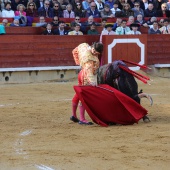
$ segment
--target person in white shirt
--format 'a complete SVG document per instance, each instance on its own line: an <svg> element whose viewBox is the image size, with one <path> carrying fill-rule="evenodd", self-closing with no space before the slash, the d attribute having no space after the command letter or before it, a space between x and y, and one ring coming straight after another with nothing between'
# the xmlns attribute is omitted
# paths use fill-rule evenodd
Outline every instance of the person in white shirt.
<svg viewBox="0 0 170 170"><path fill-rule="evenodd" d="M131 31L129 27L127 25L126 27L127 21L126 20L122 20L121 25L122 26L117 27L116 30L116 34L119 35L127 35L129 31Z"/></svg>
<svg viewBox="0 0 170 170"><path fill-rule="evenodd" d="M169 19L164 19L163 24L165 25L163 26L159 29L160 30L162 34L170 34L170 28Z"/></svg>
<svg viewBox="0 0 170 170"><path fill-rule="evenodd" d="M74 30L69 32L68 35L83 35L83 34L80 30L80 25L76 23L74 29Z"/></svg>
<svg viewBox="0 0 170 170"><path fill-rule="evenodd" d="M115 16L116 12L121 11L118 7L118 2L115 2L113 6L113 8L111 8L111 10L115 18Z"/></svg>
<svg viewBox="0 0 170 170"><path fill-rule="evenodd" d="M5 18L14 18L15 16L15 14L13 10L11 10L11 3L9 2L8 1L5 5L5 7L2 11L2 17Z"/></svg>
<svg viewBox="0 0 170 170"><path fill-rule="evenodd" d="M105 35L115 35L116 34L112 29L113 25L112 24L108 24L105 26L106 30L103 30L101 33L100 38L100 42L102 42L102 36Z"/></svg>
<svg viewBox="0 0 170 170"><path fill-rule="evenodd" d="M138 31L138 29L140 26L140 25L136 23L132 23L130 26L130 27L132 30L128 32L128 35L140 35L141 33L142 32Z"/></svg>

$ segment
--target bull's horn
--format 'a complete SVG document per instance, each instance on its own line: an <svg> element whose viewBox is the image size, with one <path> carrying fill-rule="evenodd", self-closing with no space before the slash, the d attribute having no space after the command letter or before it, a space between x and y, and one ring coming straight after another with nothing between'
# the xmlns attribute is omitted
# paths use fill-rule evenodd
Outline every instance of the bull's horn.
<svg viewBox="0 0 170 170"><path fill-rule="evenodd" d="M153 101L152 97L148 94L144 93L139 93L138 96L140 98L146 97L150 102L151 105L153 105Z"/></svg>

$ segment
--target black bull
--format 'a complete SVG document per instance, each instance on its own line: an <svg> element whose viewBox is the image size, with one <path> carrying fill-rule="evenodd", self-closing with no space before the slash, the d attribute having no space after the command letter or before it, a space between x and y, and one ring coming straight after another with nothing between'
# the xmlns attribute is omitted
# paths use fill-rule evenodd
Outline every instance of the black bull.
<svg viewBox="0 0 170 170"><path fill-rule="evenodd" d="M119 69L119 65L122 65L127 67L125 63L121 61L118 60L110 64L104 65L99 68L98 75L98 84L106 84L110 85L110 86L115 88L123 93L127 95L133 99L137 102L140 103L140 99L138 96L138 85L134 77L129 73L120 68Z"/></svg>
<svg viewBox="0 0 170 170"><path fill-rule="evenodd" d="M119 60L118 60L106 65L104 65L99 68L97 77L98 79L98 84L106 84L110 85L110 86L115 88L128 96L134 100L138 103L140 104L140 99L138 95L140 93L142 93L142 91L138 92L138 85L133 75L127 72L119 67L121 65L128 68L125 63ZM149 121L149 119L146 115L143 119L145 122Z"/></svg>

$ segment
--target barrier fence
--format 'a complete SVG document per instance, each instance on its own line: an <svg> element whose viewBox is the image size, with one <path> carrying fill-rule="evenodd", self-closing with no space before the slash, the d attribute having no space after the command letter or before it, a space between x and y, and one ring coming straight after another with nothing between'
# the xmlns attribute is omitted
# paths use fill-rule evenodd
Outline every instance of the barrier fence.
<svg viewBox="0 0 170 170"><path fill-rule="evenodd" d="M72 56L72 50L79 44L85 42L91 44L96 41L99 41L99 35L89 36L90 35L76 36L61 36L31 35L3 35L0 39L0 68L6 68L29 67L57 66L76 66ZM103 37L104 49L103 58L104 64L112 61L116 59L124 59L132 61L138 62L142 59L146 65L160 64L170 64L170 40L170 35L141 35L137 36L131 35L124 35L120 36L116 35L107 35Z"/></svg>

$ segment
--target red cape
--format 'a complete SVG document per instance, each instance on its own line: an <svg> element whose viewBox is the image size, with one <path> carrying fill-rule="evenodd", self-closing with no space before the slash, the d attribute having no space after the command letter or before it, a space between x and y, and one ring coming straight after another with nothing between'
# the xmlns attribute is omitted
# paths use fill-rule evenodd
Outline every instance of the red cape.
<svg viewBox="0 0 170 170"><path fill-rule="evenodd" d="M109 123L114 123L126 125L137 123L143 116L147 114L147 110L142 107L142 106L132 99L126 95L119 91L114 88L113 88L108 85L101 85L97 86L74 86L75 91L79 97L80 100L84 106L87 112L93 121L94 122L102 126L108 126Z"/></svg>

